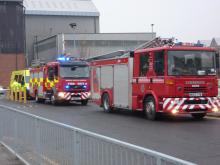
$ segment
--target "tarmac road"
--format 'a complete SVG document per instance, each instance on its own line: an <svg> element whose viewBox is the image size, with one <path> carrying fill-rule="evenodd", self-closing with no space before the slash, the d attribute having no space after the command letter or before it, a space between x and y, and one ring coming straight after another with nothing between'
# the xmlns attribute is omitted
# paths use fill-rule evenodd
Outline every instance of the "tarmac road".
<svg viewBox="0 0 220 165"><path fill-rule="evenodd" d="M199 121L194 120L189 116L181 116L174 118L171 117L162 119L158 121L149 121L142 117L141 113L136 113L121 111L114 113L106 113L99 107L93 104L89 104L88 106L74 105L53 106L49 104L38 104L33 101L25 106L23 104L15 103L1 98L0 103L1 104L17 108L23 111L27 112L47 118L70 125L94 132L111 137L160 152L182 159L203 165L220 165L220 120L217 118L209 118Z"/></svg>

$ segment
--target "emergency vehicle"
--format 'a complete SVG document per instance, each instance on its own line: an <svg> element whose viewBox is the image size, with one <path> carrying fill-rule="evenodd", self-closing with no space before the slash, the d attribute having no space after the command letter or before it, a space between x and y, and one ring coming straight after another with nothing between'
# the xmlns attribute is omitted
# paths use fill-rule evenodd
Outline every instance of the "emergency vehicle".
<svg viewBox="0 0 220 165"><path fill-rule="evenodd" d="M10 82L9 86L10 90L14 90L15 89L20 90L22 86L23 87L26 88L27 97L30 99L29 89L30 89L29 85L30 77L30 70L28 69L24 70L22 70L12 71L11 75Z"/></svg>
<svg viewBox="0 0 220 165"><path fill-rule="evenodd" d="M167 113L175 115L180 114L191 114L194 118L199 119L203 118L207 113L216 112L220 109L220 102L218 96L218 83L216 73L216 53L214 49L191 44L184 45L183 43L175 44L172 39L167 39L155 38L155 39L139 47L133 52L129 52L125 51L118 54L111 54L95 57L88 60L91 61L91 85L92 99L96 101L105 111L110 112L117 108L127 109L133 111L143 111L149 120L154 120L163 113Z"/></svg>
<svg viewBox="0 0 220 165"><path fill-rule="evenodd" d="M30 92L31 96L35 98L36 102L40 102L49 101L53 104L57 104L67 102L65 103L77 102L81 102L82 105L87 105L88 101L90 97L90 88L89 69L89 65L85 60L78 59L71 57L63 57L58 58L56 62L49 62L45 64L33 67L30 72Z"/></svg>

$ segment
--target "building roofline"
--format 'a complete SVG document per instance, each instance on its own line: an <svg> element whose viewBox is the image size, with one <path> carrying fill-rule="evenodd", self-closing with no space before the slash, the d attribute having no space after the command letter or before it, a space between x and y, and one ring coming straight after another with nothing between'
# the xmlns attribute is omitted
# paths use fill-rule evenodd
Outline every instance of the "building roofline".
<svg viewBox="0 0 220 165"><path fill-rule="evenodd" d="M98 12L81 12L65 11L53 11L37 10L26 10L25 13L25 15L37 15L52 16L85 16L89 17L90 16L99 17L100 15L100 13Z"/></svg>

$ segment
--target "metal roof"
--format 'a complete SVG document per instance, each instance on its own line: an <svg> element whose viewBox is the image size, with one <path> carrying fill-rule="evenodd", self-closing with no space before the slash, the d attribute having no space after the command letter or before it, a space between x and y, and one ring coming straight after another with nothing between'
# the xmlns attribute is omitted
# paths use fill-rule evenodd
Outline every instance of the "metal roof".
<svg viewBox="0 0 220 165"><path fill-rule="evenodd" d="M50 15L69 16L99 16L99 13L93 2L90 0L24 0L24 5L26 9L25 14L28 15Z"/></svg>

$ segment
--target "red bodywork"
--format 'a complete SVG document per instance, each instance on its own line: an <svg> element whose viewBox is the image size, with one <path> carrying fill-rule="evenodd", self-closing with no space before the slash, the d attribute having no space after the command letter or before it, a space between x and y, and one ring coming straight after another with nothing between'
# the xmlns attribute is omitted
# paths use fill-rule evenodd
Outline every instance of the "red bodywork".
<svg viewBox="0 0 220 165"><path fill-rule="evenodd" d="M31 96L35 98L38 94L38 98L44 100L50 100L52 96L54 96L56 100L56 102L70 102L75 101L79 102L84 100L88 100L90 97L90 81L89 76L85 78L80 78L79 74L79 78L75 77L67 78L69 77L62 77L60 72L60 68L61 66L72 67L77 67L82 66L89 67L89 64L87 62L83 61L78 62L74 61L66 63L62 63L57 61L58 62L50 62L45 65L38 68L32 68L30 72L30 92ZM55 77L51 78L50 76L50 70L53 70L55 72L53 76Z"/></svg>
<svg viewBox="0 0 220 165"><path fill-rule="evenodd" d="M176 110L180 113L192 113L203 112L207 113L215 111L220 108L220 102L218 97L218 84L216 75L190 76L168 76L168 51L194 51L215 52L213 48L195 47L176 46L172 47L162 47L152 48L135 51L132 59L133 59L131 64L129 64L130 57L123 58L99 60L91 62L92 72L92 85L96 92L91 92L98 96L93 99L100 105L102 105L102 99L103 93L108 93L110 97L110 107L116 107L114 101L114 84L112 88L102 88L96 79L96 68L101 68L105 66L109 66L124 65L122 64L132 65L127 68L132 70L132 76L128 80L131 84L131 92L130 105L127 106L126 109L130 109L134 111L143 111L143 103L146 97L151 96L154 98L157 112L166 112L170 113L174 110ZM160 51L164 51L164 66L162 66L164 69L164 75L158 76L155 72L155 53ZM148 71L145 76L139 76L140 59L139 57L144 54L148 54L149 58L149 67Z"/></svg>

